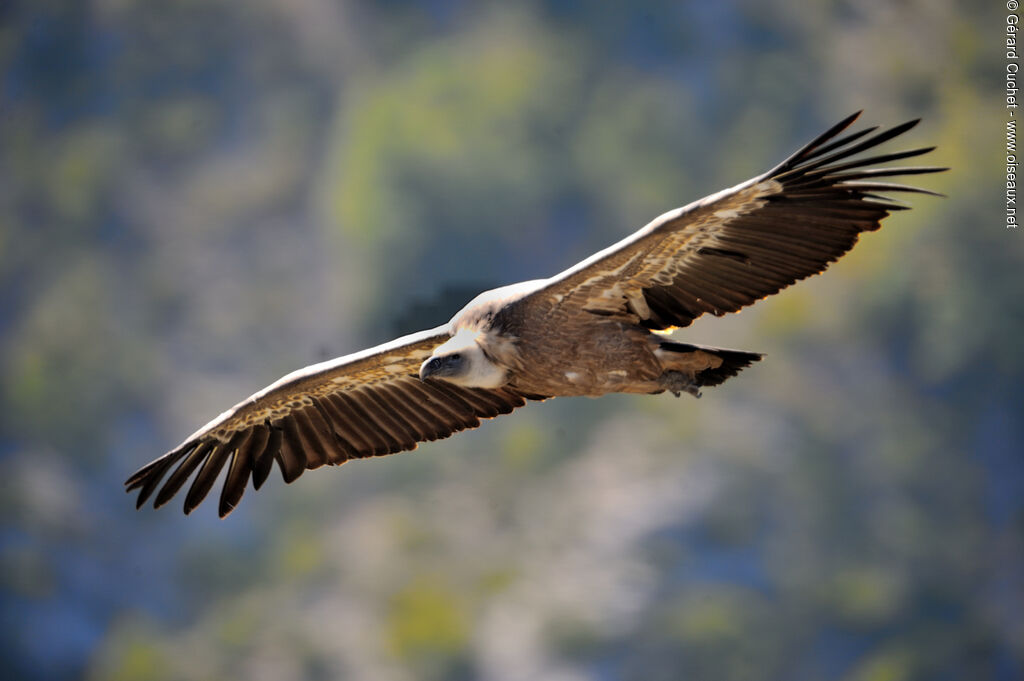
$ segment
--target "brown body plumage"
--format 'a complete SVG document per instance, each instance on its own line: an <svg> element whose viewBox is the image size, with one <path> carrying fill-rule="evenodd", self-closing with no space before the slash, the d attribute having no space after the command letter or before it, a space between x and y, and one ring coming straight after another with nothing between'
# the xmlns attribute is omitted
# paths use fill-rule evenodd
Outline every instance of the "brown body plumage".
<svg viewBox="0 0 1024 681"><path fill-rule="evenodd" d="M943 167L871 167L927 153L931 148L852 158L907 131L916 120L875 134L874 128L840 136L857 116L845 119L766 174L660 216L640 230L555 277L512 285L481 294L445 325L292 373L214 419L176 448L136 472L126 483L128 490L139 490L139 507L156 491L155 506L162 506L195 474L184 502L187 514L208 494L220 470L229 466L218 509L223 517L236 506L250 480L259 489L276 462L286 483L307 469L416 448L418 442L442 438L537 399L561 396L672 392L699 395L699 388L717 385L762 357L756 353L700 347L668 340L651 332L686 326L706 312L718 315L736 311L822 270L852 248L861 232L877 230L888 213L907 207L878 193L928 191L878 180L883 177L938 172Z"/></svg>

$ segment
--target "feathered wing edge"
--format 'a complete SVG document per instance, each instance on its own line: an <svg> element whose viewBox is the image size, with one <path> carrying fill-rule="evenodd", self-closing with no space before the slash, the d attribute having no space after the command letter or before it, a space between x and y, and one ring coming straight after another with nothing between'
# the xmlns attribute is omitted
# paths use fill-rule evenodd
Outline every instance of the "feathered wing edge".
<svg viewBox="0 0 1024 681"><path fill-rule="evenodd" d="M686 326L706 312L718 315L736 311L824 269L852 248L861 232L876 230L891 211L907 209L907 205L886 195L892 193L939 194L920 188L885 181L881 178L941 172L948 168L928 166L878 167L874 166L929 153L933 146L871 156L860 155L908 131L918 123L918 119L879 132L877 127L842 135L860 115L860 111L839 122L765 174L660 216L642 229L557 276L530 296L535 299L546 296L564 310L577 309L600 314L627 314L646 327L657 330Z"/></svg>
<svg viewBox="0 0 1024 681"><path fill-rule="evenodd" d="M802 279L820 273L854 246L861 232L877 230L890 212L910 207L885 195L891 193L939 194L913 186L879 181L879 178L935 173L947 168L927 166L875 167L881 164L916 157L934 151L934 146L869 156L858 156L916 127L918 119L884 130L871 128L840 136L859 116L859 112L844 119L771 170L716 201L700 202L664 225L665 235L681 234L682 256L674 267L670 264L668 284L653 281L641 290L649 312L643 323L654 330L687 325L707 311L717 316L741 309ZM687 230L698 225L702 233Z"/></svg>
<svg viewBox="0 0 1024 681"><path fill-rule="evenodd" d="M415 449L419 442L437 440L523 406L528 399L545 399L504 388L493 390L464 388L440 381L420 381L415 371L421 358L429 355L434 344L424 333L410 338L423 347L409 353L410 344L389 343L382 354L371 350L296 372L223 414L170 452L138 470L125 482L127 492L138 491L137 509L156 493L153 507L160 508L179 492L190 477L194 478L184 500L184 512L188 514L208 495L222 469L228 467L219 502L219 516L224 517L236 507L250 481L257 490L266 482L275 461L285 482L291 483L305 471L325 465L339 465L351 459L385 455ZM401 355L389 364L389 352ZM350 374L344 372L355 365Z"/></svg>

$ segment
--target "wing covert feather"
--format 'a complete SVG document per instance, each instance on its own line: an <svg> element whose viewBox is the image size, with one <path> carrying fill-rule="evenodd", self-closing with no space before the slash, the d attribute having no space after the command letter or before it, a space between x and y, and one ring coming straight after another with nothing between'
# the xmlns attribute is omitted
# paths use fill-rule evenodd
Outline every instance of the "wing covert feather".
<svg viewBox="0 0 1024 681"><path fill-rule="evenodd" d="M933 150L934 146L859 158L855 157L910 130L918 121L911 121L877 133L875 127L838 137L859 116L859 112L844 119L771 170L755 178L666 213L633 234L558 275L517 303L545 309L551 318L562 320L584 313L619 316L655 330L686 326L706 312L718 315L736 311L824 269L852 248L861 232L876 230L891 211L907 209L906 204L875 192L935 193L901 184L875 182L874 178L939 172L947 168L929 167L872 168L868 166L922 155Z"/></svg>
<svg viewBox="0 0 1024 681"><path fill-rule="evenodd" d="M494 390L461 388L418 378L418 368L435 347L450 337L447 325L408 336L377 347L293 372L217 417L167 454L140 469L125 483L128 491L139 490L137 505L141 507L157 489L155 507L165 505L194 474L183 508L189 514L209 493L221 471L227 467L218 509L222 518L236 507L251 479L255 489L261 488L276 461L285 482L292 482L305 471L325 465L339 465L350 459L384 455L415 449L418 442L439 439L465 429L480 426L480 420L507 413L527 403L525 397L506 387Z"/></svg>

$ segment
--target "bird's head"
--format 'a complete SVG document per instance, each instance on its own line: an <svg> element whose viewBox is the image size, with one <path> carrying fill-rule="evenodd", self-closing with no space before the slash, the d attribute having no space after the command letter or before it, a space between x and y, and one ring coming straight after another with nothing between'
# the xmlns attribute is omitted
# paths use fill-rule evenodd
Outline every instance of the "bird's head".
<svg viewBox="0 0 1024 681"><path fill-rule="evenodd" d="M479 334L466 331L461 331L449 340L435 349L431 356L421 365L419 375L421 380L438 379L466 387L499 388L507 382L507 371L489 358L479 343Z"/></svg>

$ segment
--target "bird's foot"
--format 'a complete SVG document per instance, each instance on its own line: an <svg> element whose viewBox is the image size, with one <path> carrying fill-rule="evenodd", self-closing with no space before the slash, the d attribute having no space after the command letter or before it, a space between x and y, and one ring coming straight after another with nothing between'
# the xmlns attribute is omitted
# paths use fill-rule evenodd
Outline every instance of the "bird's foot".
<svg viewBox="0 0 1024 681"><path fill-rule="evenodd" d="M665 388L678 397L684 392L694 396L696 398L700 398L701 394L697 382L690 376L678 371L667 371L661 377L661 382Z"/></svg>

